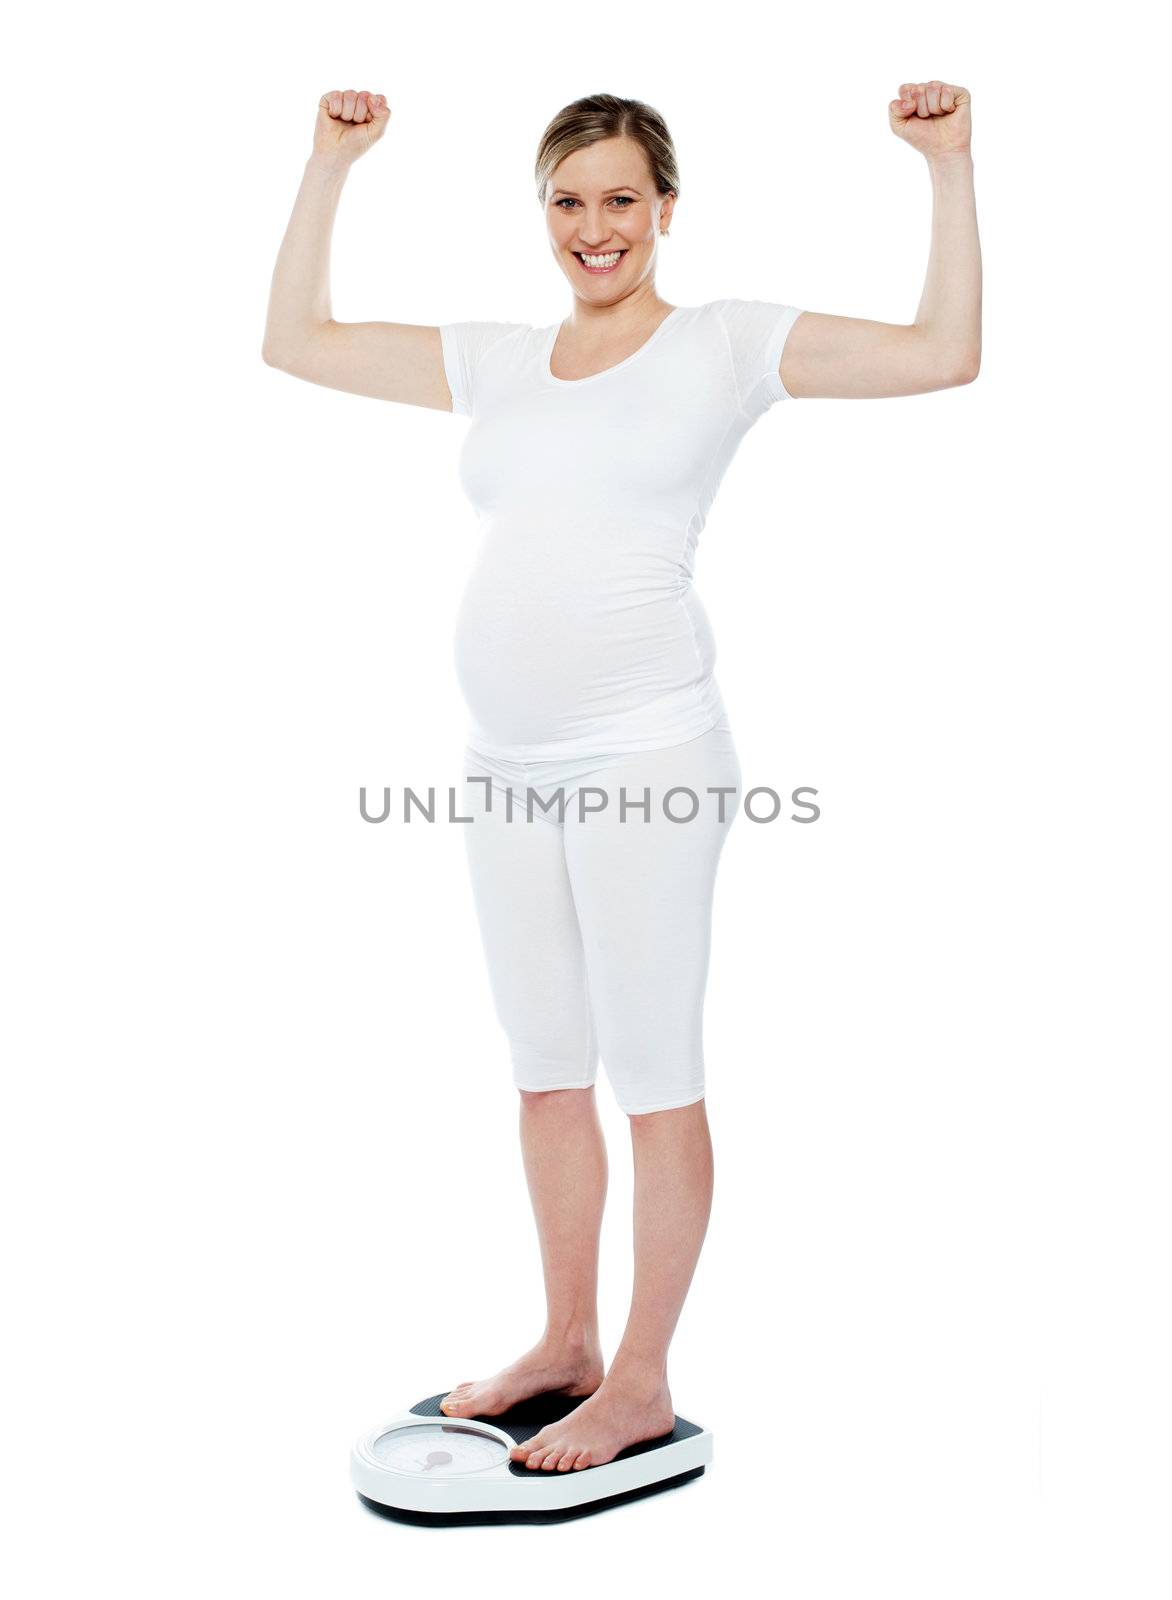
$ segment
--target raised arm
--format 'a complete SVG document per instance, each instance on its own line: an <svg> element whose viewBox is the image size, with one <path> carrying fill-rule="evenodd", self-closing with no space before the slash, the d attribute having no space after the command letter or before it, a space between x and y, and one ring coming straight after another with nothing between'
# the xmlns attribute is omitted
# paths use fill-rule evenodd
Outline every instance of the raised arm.
<svg viewBox="0 0 1172 1600"><path fill-rule="evenodd" d="M349 90L329 92L319 103L313 146L273 272L262 354L266 363L290 374L321 385L375 398L451 411L453 401L445 378L439 326L376 322L339 323L331 317L329 263L331 236L340 196L350 165L383 136L391 115L384 96Z"/></svg>
<svg viewBox="0 0 1172 1600"><path fill-rule="evenodd" d="M901 85L901 98L888 106L892 131L922 153L928 163L933 195L931 246L924 291L913 324L903 325L806 311L794 322L786 341L778 373L787 392L793 397L880 398L922 393L972 382L979 372L981 352L981 266L970 142L970 97L964 88L935 81Z"/></svg>

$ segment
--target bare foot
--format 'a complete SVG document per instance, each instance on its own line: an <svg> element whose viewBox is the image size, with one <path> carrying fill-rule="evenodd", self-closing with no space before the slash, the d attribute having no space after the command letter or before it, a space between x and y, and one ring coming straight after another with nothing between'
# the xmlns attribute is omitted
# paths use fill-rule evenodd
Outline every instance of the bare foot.
<svg viewBox="0 0 1172 1600"><path fill-rule="evenodd" d="M441 1411L451 1417L496 1416L518 1402L544 1392L562 1392L572 1397L591 1395L602 1383L605 1369L600 1347L596 1345L570 1348L540 1340L529 1352L490 1379L458 1384L440 1403Z"/></svg>
<svg viewBox="0 0 1172 1600"><path fill-rule="evenodd" d="M666 1379L658 1381L614 1374L613 1369L595 1393L561 1419L545 1427L509 1451L512 1459L524 1462L529 1469L568 1471L605 1464L628 1446L670 1433L674 1425L675 1413Z"/></svg>

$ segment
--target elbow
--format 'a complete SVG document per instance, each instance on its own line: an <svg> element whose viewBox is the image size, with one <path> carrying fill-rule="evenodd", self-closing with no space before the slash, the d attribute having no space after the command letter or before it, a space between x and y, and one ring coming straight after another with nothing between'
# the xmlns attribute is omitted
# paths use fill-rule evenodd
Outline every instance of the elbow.
<svg viewBox="0 0 1172 1600"><path fill-rule="evenodd" d="M329 324L319 324L309 330L295 328L282 331L266 328L262 341L262 358L265 364L296 376L302 375L307 357L311 356L315 347L315 340L320 328Z"/></svg>
<svg viewBox="0 0 1172 1600"><path fill-rule="evenodd" d="M976 379L980 370L981 354L979 349L970 355L965 361L960 364L953 378L954 385L959 386L970 384Z"/></svg>

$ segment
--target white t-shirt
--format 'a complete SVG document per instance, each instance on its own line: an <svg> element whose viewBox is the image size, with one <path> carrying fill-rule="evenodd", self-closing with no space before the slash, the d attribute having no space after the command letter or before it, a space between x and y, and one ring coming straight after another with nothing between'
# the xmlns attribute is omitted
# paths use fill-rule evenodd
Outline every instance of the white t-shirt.
<svg viewBox="0 0 1172 1600"><path fill-rule="evenodd" d="M455 412L472 417L459 457L459 480L480 519L481 544L459 608L455 639L456 673L472 719L467 744L487 757L524 763L638 751L682 743L709 731L725 714L713 670L716 643L693 584L695 548L717 488L744 435L773 403L788 396L777 371L786 338L801 309L777 303L728 299L673 310L638 350L614 367L579 380L557 379L548 364L559 327L482 321L441 325L443 361Z"/></svg>

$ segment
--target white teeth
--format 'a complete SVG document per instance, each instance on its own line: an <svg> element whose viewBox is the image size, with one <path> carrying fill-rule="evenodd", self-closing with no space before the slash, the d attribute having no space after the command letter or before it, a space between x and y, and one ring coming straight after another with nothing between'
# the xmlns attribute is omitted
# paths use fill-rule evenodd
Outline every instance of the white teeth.
<svg viewBox="0 0 1172 1600"><path fill-rule="evenodd" d="M594 267L607 267L617 263L623 252L618 251L602 256L594 256L582 254L581 258L586 265Z"/></svg>

